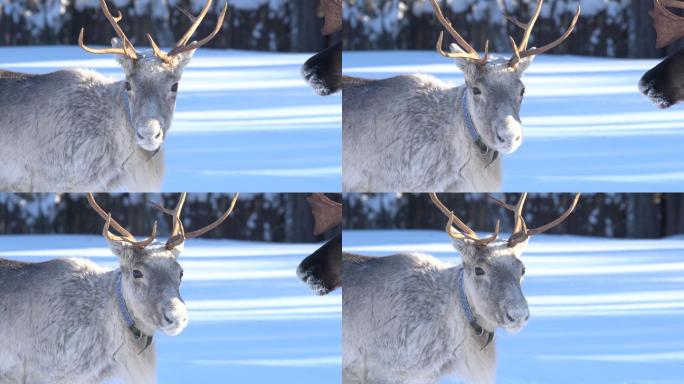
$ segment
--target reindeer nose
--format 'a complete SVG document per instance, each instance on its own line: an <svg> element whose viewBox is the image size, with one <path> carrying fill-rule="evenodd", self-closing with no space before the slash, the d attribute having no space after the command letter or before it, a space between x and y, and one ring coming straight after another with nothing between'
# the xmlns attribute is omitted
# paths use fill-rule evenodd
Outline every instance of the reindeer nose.
<svg viewBox="0 0 684 384"><path fill-rule="evenodd" d="M520 322L524 322L528 320L530 315L528 307L521 307L517 308L514 308L507 311L505 316L510 323Z"/></svg>

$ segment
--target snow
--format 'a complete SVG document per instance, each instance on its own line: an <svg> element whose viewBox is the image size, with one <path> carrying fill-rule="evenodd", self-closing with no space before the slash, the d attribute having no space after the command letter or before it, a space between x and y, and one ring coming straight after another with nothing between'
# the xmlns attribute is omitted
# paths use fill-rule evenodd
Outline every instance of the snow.
<svg viewBox="0 0 684 384"><path fill-rule="evenodd" d="M208 240L196 239L187 241L184 253L179 260L185 271L181 289L181 293L189 309L189 325L180 335L172 337L156 333L159 384L224 382L245 383L340 383L341 361L341 297L339 292L322 297L316 296L296 276L296 267L301 260L321 244L283 244L222 240ZM37 262L57 257L78 257L89 258L101 265L113 268L119 266L101 236L46 236L0 236L0 257Z"/></svg>
<svg viewBox="0 0 684 384"><path fill-rule="evenodd" d="M166 175L163 191L201 192L239 189L245 191L276 192L319 191L339 191L341 181L341 99L340 95L319 97L300 77L300 67L312 54L270 53L227 50L203 49L198 50L185 72L180 85L174 122L166 140ZM33 73L45 73L64 68L88 68L118 79L123 77L123 73L113 57L89 54L76 47L39 47L0 47L0 69Z"/></svg>
<svg viewBox="0 0 684 384"><path fill-rule="evenodd" d="M684 109L678 105L666 110L657 109L638 89L638 81L645 72L657 64L656 60L612 59L571 56L546 55L536 58L523 80L527 88L521 111L524 138L522 146L514 153L503 158L503 191L615 191L628 190L636 192L659 191L677 191L684 181L684 161L681 156L681 143L684 139ZM427 73L459 86L462 82L462 75L451 61L443 58L433 51L384 51L380 52L345 52L345 75L375 78L382 78L411 73Z"/></svg>
<svg viewBox="0 0 684 384"><path fill-rule="evenodd" d="M684 237L673 237L660 240L629 240L550 235L540 235L532 238L522 258L527 267L523 290L530 306L531 318L527 327L519 334L511 335L499 330L497 334L498 369L497 382L502 383L678 383L684 376L684 323L680 320L684 314ZM444 261L456 264L461 262L445 233L440 231L396 230L357 231L344 230L344 251L376 256L409 251L428 252ZM445 379L441 384L454 383Z"/></svg>

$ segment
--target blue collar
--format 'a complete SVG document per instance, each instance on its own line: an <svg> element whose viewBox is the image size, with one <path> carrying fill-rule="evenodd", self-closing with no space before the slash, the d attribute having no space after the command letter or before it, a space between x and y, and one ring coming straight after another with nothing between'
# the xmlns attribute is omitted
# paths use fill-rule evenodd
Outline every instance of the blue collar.
<svg viewBox="0 0 684 384"><path fill-rule="evenodd" d="M462 309L470 325L473 329L478 337L479 336L487 335L487 340L485 344L482 349L486 348L490 344L494 337L494 332L490 332L486 331L477 323L477 319L470 305L466 296L464 282L464 267L462 266L459 272L458 281L459 279L459 301Z"/></svg>
<svg viewBox="0 0 684 384"><path fill-rule="evenodd" d="M467 90L464 90L461 101L462 101L462 107L465 125L473 141L477 146L483 156L492 153L492 158L487 166L491 165L498 157L498 151L494 151L489 148L483 141L481 136L476 129L468 108L467 99Z"/></svg>
<svg viewBox="0 0 684 384"><path fill-rule="evenodd" d="M120 313L129 329L132 333L136 342L144 338L147 340L145 346L141 352L148 348L152 342L153 336L149 336L145 335L135 326L135 322L128 309L122 292L122 273L120 272L117 280L116 287L116 292L118 305Z"/></svg>

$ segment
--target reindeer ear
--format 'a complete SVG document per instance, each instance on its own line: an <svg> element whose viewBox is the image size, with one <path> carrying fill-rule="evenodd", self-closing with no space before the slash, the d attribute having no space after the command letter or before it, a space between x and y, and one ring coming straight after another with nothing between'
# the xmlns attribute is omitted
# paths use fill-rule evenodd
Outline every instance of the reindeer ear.
<svg viewBox="0 0 684 384"><path fill-rule="evenodd" d="M454 60L456 64L466 77L473 77L477 75L477 72L481 67L469 60L464 58L455 58ZM456 44L452 43L449 47L452 53L461 53L465 52Z"/></svg>
<svg viewBox="0 0 684 384"><path fill-rule="evenodd" d="M129 58L123 55L118 54L113 56L115 56L115 60L124 68L124 72L127 74L132 71L133 61ZM115 37L111 39L112 48L122 48L122 43L120 39Z"/></svg>
<svg viewBox="0 0 684 384"><path fill-rule="evenodd" d="M457 58L456 57L455 62L460 69L464 72L469 68L470 63L467 59L461 58ZM459 46L454 43L453 43L449 45L450 51L453 53L462 53L464 52Z"/></svg>
<svg viewBox="0 0 684 384"><path fill-rule="evenodd" d="M184 249L184 243L182 243L177 246L171 249L170 251L176 259L180 256Z"/></svg>
<svg viewBox="0 0 684 384"><path fill-rule="evenodd" d="M453 239L452 243L454 248L459 252L464 263L472 263L475 259L475 250L476 244L472 240L466 239Z"/></svg>
<svg viewBox="0 0 684 384"><path fill-rule="evenodd" d="M183 52L173 55L176 60L177 64L177 68L181 69L182 70L183 69L188 65L197 49L195 49ZM191 44L195 43L196 42L192 42Z"/></svg>
<svg viewBox="0 0 684 384"><path fill-rule="evenodd" d="M529 67L536 56L529 56L524 58L523 58L517 63L516 68L515 68L518 73L522 75Z"/></svg>
<svg viewBox="0 0 684 384"><path fill-rule="evenodd" d="M530 239L528 239L524 241L516 244L512 247L511 248L517 257L521 257L524 251L527 247L529 240Z"/></svg>
<svg viewBox="0 0 684 384"><path fill-rule="evenodd" d="M113 254L117 256L121 264L128 263L133 259L134 255L133 248L131 244L121 241L113 240L109 240L110 249Z"/></svg>

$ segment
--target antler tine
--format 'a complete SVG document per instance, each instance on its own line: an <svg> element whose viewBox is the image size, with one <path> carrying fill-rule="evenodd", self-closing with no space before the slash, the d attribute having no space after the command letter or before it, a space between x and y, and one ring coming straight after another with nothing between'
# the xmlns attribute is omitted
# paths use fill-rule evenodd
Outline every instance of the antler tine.
<svg viewBox="0 0 684 384"><path fill-rule="evenodd" d="M142 249L153 242L156 238L157 224L156 220L154 223L151 235L147 239L140 241L135 241L128 238L123 237L112 234L109 230L110 225L112 221L111 214L108 214L102 233L105 238L110 241L119 241L128 243L137 248Z"/></svg>
<svg viewBox="0 0 684 384"><path fill-rule="evenodd" d="M108 213L97 204L92 193L87 193L86 196L88 201L90 205L99 215L99 216L105 220L109 217L111 221L111 226L117 231L125 238L135 241L135 237L122 226L117 222L113 219L111 219L111 214Z"/></svg>
<svg viewBox="0 0 684 384"><path fill-rule="evenodd" d="M175 48L178 48L186 45L192 36L196 31L204 18L208 13L211 7L213 0L207 0L200 13L197 17L192 16L188 11L182 12L192 20L192 24L186 32L178 41Z"/></svg>
<svg viewBox="0 0 684 384"><path fill-rule="evenodd" d="M453 27L450 21L447 20L444 16L441 9L436 0L430 0L438 20L445 28L456 41L459 46L467 52L472 53L477 53L477 51L470 45L461 36Z"/></svg>
<svg viewBox="0 0 684 384"><path fill-rule="evenodd" d="M521 43L516 45L515 41L511 36L511 43L514 51L514 55L509 62L510 66L515 66L522 58L539 55L544 53L562 44L570 35L576 26L581 12L581 8L579 5L570 25L560 37L554 41L539 48L527 49L532 30L540 14L543 0L538 0L532 19L526 24L511 16L504 13L505 18L517 26L525 30Z"/></svg>
<svg viewBox="0 0 684 384"><path fill-rule="evenodd" d="M184 242L185 238L184 230L180 216L188 193L181 193L181 194L175 208L172 210L166 208L159 204L153 202L149 203L152 205L163 213L172 217L172 229L167 240L165 247L170 250L178 246Z"/></svg>
<svg viewBox="0 0 684 384"><path fill-rule="evenodd" d="M461 231L465 232L466 235L475 239L479 239L474 231L464 223L445 206L438 198L436 193L430 193L430 197L433 203L451 220L457 225Z"/></svg>
<svg viewBox="0 0 684 384"><path fill-rule="evenodd" d="M524 225L524 220L522 212L527 197L527 193L522 193L520 198L514 209L515 220L514 225L512 236L513 234L521 231Z"/></svg>
<svg viewBox="0 0 684 384"><path fill-rule="evenodd" d="M454 221L459 219L452 213L454 212L449 212L449 219L445 228L445 230L451 238L460 240L465 239L471 240L481 245L485 246L498 239L500 226L500 220L497 220L494 232L491 236L484 238L480 238L474 234L469 234L458 231L457 229L453 227Z"/></svg>
<svg viewBox="0 0 684 384"><path fill-rule="evenodd" d="M580 193L577 193L574 198L569 208L559 217L551 222L539 227L532 229L526 230L528 236L531 236L542 233L560 224L573 212L575 208L578 203L580 197Z"/></svg>
<svg viewBox="0 0 684 384"><path fill-rule="evenodd" d="M518 46L521 51L526 51L527 47L532 30L538 19L541 12L541 9L543 4L543 0L538 0L535 10L531 19L527 24L522 24L526 27L523 29L525 29L522 40Z"/></svg>
<svg viewBox="0 0 684 384"><path fill-rule="evenodd" d="M574 210L580 198L580 193L576 194L569 208L559 217L551 222L539 227L531 229L528 229L522 215L522 206L527 193L524 193L515 209L516 220L515 227L508 242L510 247L525 241L530 237L544 232L562 223Z"/></svg>
<svg viewBox="0 0 684 384"><path fill-rule="evenodd" d="M677 0L658 0L656 1L660 3L664 6L667 7L671 7L675 8L684 9L684 2Z"/></svg>
<svg viewBox="0 0 684 384"><path fill-rule="evenodd" d="M516 212L515 211L515 207L509 204L490 195L488 195L488 198L492 200L498 205L510 211Z"/></svg>
<svg viewBox="0 0 684 384"><path fill-rule="evenodd" d="M483 245L487 245L492 242L498 239L500 226L500 221L498 218L495 227L495 229L491 236L484 238L480 239L478 242Z"/></svg>
<svg viewBox="0 0 684 384"><path fill-rule="evenodd" d="M126 56L133 60L137 60L138 58L137 54L133 46L118 23L122 20L123 16L120 10L117 16L113 16L109 10L105 0L100 0L99 3L103 13L114 29L118 37L120 38L122 46L121 48L112 48L96 49L87 47L84 42L84 28L81 29L78 41L81 48L90 53L97 54L118 54Z"/></svg>
<svg viewBox="0 0 684 384"><path fill-rule="evenodd" d="M240 193L235 193L227 211L218 219L212 223L202 228L185 234L186 239L198 237L212 230L217 227L229 217L233 210L236 204L239 194Z"/></svg>
<svg viewBox="0 0 684 384"><path fill-rule="evenodd" d="M474 234L470 234L461 232L457 229L453 227L454 220L461 221L452 213L454 212L449 212L447 225L446 225L445 229L447 233L451 238L460 240L464 239L468 239L477 242L482 242L482 240Z"/></svg>
<svg viewBox="0 0 684 384"><path fill-rule="evenodd" d="M145 240L139 241L111 217L111 213L106 213L96 202L92 193L86 194L88 202L93 208L105 221L105 225L103 229L103 235L106 239L110 240L126 242L138 248L144 248L156 239L157 227L157 222L155 221L153 226L151 235L147 238ZM109 231L110 226L120 233L122 236L115 235Z"/></svg>
<svg viewBox="0 0 684 384"><path fill-rule="evenodd" d="M223 9L219 15L215 28L208 36L201 40L187 45L188 42L206 15L211 5L212 0L208 0L199 16L195 18L190 28L182 38L178 42L176 46L168 55L171 56L179 54L188 51L196 49L206 44L210 41L217 35L221 28L228 8L228 4L225 0Z"/></svg>
<svg viewBox="0 0 684 384"><path fill-rule="evenodd" d="M579 4L577 10L570 25L563 35L554 41L539 48L535 48L521 52L521 58L538 55L542 54L558 46L562 43L568 38L575 28L579 18L581 11Z"/></svg>
<svg viewBox="0 0 684 384"><path fill-rule="evenodd" d="M85 45L84 40L84 28L82 28L79 35L78 42L80 47L87 52L95 54L117 54L127 56L126 50L122 48L107 48L99 49L91 48Z"/></svg>
<svg viewBox="0 0 684 384"><path fill-rule="evenodd" d="M185 9L181 7L177 6L176 9L186 16L191 22L192 23L194 23L197 19L197 17L193 15L188 11Z"/></svg>
<svg viewBox="0 0 684 384"><path fill-rule="evenodd" d="M160 59L161 60L167 63L170 61L170 57L165 52L161 50L154 40L152 36L148 33L147 36L149 42L151 47L152 47L154 55Z"/></svg>
<svg viewBox="0 0 684 384"><path fill-rule="evenodd" d="M486 59L481 58L477 52L473 53L467 52L447 52L442 49L443 43L443 32L440 32L436 45L436 49L439 54L447 58L463 58L471 60L480 63L486 63Z"/></svg>
<svg viewBox="0 0 684 384"><path fill-rule="evenodd" d="M515 243L524 241L527 237L525 237L527 228L522 213L523 206L526 200L527 193L523 193L520 198L518 202L515 206L509 204L490 195L488 197L492 200L498 205L514 213L514 227L508 240L509 244L514 245Z"/></svg>
<svg viewBox="0 0 684 384"><path fill-rule="evenodd" d="M446 19L439 5L436 0L430 0L438 20L454 39L456 43L464 52L447 52L443 50L443 32L440 32L436 46L436 50L441 55L448 58L463 58L474 61L481 64L486 63L488 58L488 45L489 41L486 42L485 51L485 56L481 57L477 51L454 29L450 21Z"/></svg>

